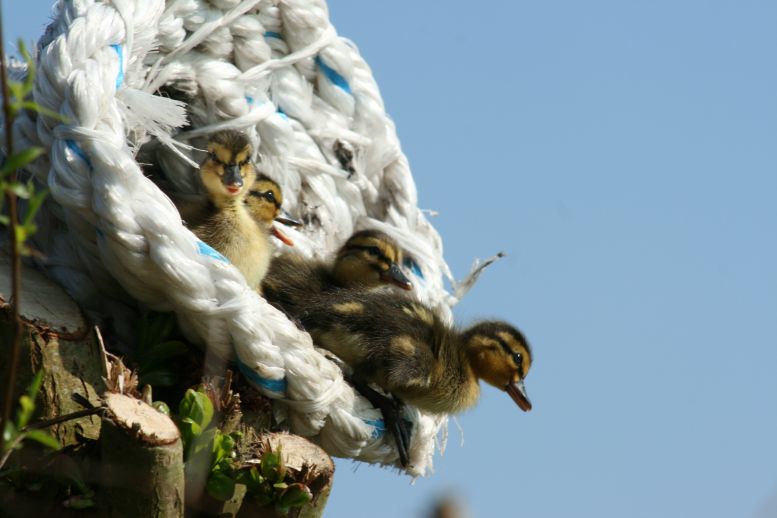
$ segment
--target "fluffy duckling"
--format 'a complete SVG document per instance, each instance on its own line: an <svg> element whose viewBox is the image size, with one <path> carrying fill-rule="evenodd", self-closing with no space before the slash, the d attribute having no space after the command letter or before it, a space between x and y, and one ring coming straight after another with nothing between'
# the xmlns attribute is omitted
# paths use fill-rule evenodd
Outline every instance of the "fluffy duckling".
<svg viewBox="0 0 777 518"><path fill-rule="evenodd" d="M294 246L293 241L272 222L276 221L288 226L297 227L302 226L301 222L288 215L282 208L283 200L282 191L278 183L263 175L259 175L249 191L245 202L248 210L254 219L262 226L268 227L271 234L288 246Z"/></svg>
<svg viewBox="0 0 777 518"><path fill-rule="evenodd" d="M253 150L247 136L240 132L228 130L214 134L208 143L208 155L200 169L200 176L208 196L209 206L203 221L191 229L197 236L229 259L241 272L250 286L258 287L268 268L272 251L269 234L273 219L278 215L278 205L271 201L271 196L280 196L280 189L275 182L262 177L261 191L262 223L254 219L246 206L245 201L250 186L254 186L258 175L251 159Z"/></svg>
<svg viewBox="0 0 777 518"><path fill-rule="evenodd" d="M458 413L474 405L480 395L479 379L506 392L523 411L533 408L526 394L523 381L531 367L532 353L528 343L518 329L502 321L484 321L460 331L443 322L431 309L408 298L384 291L364 291L342 290L317 298L308 304L301 317L301 322L310 333L316 344L333 352L353 369L353 378L358 389L383 411L387 427L394 433L403 465L407 463L408 434L394 407L372 397L362 389L366 384L373 383L400 400L431 413Z"/></svg>
<svg viewBox="0 0 777 518"><path fill-rule="evenodd" d="M340 288L369 289L392 284L406 290L411 290L413 285L398 266L402 261L402 250L387 234L373 230L365 230L353 234L339 250L333 264L322 261L309 260L293 254L284 254L273 259L268 272L262 283L263 293L267 300L290 316L298 318L310 297Z"/></svg>

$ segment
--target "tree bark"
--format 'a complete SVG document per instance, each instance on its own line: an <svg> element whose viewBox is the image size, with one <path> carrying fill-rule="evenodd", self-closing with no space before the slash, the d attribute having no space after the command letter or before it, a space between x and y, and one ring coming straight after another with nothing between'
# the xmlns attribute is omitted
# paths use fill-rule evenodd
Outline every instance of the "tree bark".
<svg viewBox="0 0 777 518"><path fill-rule="evenodd" d="M99 404L99 395L104 389L102 360L99 345L79 308L63 289L36 270L25 265L23 271L21 316L24 323L22 350L16 378L15 399L20 396L37 371L44 370L43 382L37 403L36 416L47 419L81 410L82 406L71 399L72 393L78 393L95 405ZM63 446L73 445L85 439L97 440L100 432L100 418L95 416L89 416L52 426L50 430ZM7 347L13 331L13 318L9 309L10 280L7 275L0 275L0 341ZM9 375L7 362L0 364L0 379L7 380ZM0 271L8 271L7 257L0 253Z"/></svg>
<svg viewBox="0 0 777 518"><path fill-rule="evenodd" d="M105 401L108 411L104 419L101 438L103 485L100 503L107 517L183 517L184 505L184 476L182 444L178 430L170 419L142 401L119 394L106 394Z"/></svg>

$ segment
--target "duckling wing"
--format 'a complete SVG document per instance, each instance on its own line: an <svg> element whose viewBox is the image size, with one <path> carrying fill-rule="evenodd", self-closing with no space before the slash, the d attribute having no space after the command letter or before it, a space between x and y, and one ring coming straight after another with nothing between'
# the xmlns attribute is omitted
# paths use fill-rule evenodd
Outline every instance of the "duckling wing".
<svg viewBox="0 0 777 518"><path fill-rule="evenodd" d="M294 254L284 254L274 258L262 283L263 294L268 301L291 317L298 318L310 299L321 294L331 282L331 275L323 263L306 259Z"/></svg>
<svg viewBox="0 0 777 518"><path fill-rule="evenodd" d="M301 314L301 321L318 345L333 352L354 369L354 374L364 380L378 385L388 391L403 395L424 389L428 385L435 362L432 327L414 311L406 298L389 293L356 291L343 289L326 292L313 299Z"/></svg>

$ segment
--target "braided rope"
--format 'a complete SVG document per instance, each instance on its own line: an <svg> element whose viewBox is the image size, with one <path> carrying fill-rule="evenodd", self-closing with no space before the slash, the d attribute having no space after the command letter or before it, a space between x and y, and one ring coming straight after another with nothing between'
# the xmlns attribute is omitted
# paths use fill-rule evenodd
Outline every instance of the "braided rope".
<svg viewBox="0 0 777 518"><path fill-rule="evenodd" d="M246 130L258 144L262 171L281 183L287 208L311 223L293 236L301 254L324 258L357 229L374 226L394 236L415 260L410 266L419 297L451 320L449 305L456 300L443 288L443 274L450 278L439 236L419 210L410 170L369 68L352 43L338 36L329 21L326 4L319 0L199 0L65 0L57 4L58 13L39 43L34 101L67 117L67 123L31 112L19 117L13 129L17 145L41 145L48 151L27 169L51 194L42 211L36 243L47 256L46 268L86 309L113 316L117 323L132 312L132 298L158 311L174 311L191 339L207 344L208 358L237 358L240 369L258 390L283 404L277 407L293 432L314 439L332 455L397 466L398 460L391 435L383 433L380 413L344 382L339 368L315 349L309 337L246 285L238 270L213 255L183 224L174 204L143 174L137 160L139 150L153 135L166 144L148 148L179 191L197 193L190 163L197 163L192 151L209 132L228 127ZM427 416L409 408L414 425L408 472L415 477L430 472L436 437L448 418ZM172 140L168 137L181 106L151 94L169 82L193 95L187 111L192 125ZM171 114L168 121L149 122L143 104ZM350 151L354 159L346 167L337 156L337 145Z"/></svg>

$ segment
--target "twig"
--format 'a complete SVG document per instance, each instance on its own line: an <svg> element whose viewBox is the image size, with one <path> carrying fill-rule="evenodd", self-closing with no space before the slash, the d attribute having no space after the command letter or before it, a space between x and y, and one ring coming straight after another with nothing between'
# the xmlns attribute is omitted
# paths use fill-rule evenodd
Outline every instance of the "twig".
<svg viewBox="0 0 777 518"><path fill-rule="evenodd" d="M93 406L93 407L58 416L54 418L44 420L40 420L30 424L21 431L25 431L45 428L68 421L79 418L101 413L107 410L102 406Z"/></svg>
<svg viewBox="0 0 777 518"><path fill-rule="evenodd" d="M16 381L16 373L20 351L23 327L20 316L20 306L21 258L17 236L18 217L17 210L17 195L9 188L5 193L9 214L9 234L11 245L11 267L12 291L11 295L14 332L8 367L8 376L3 407L1 427L5 427L5 423L9 421L14 403L14 389ZM7 60L4 45L2 6L0 3L0 82L2 89L6 160L13 155L13 141L12 134L13 118L9 99L10 95L8 85ZM16 171L11 171L10 176L10 182L16 182Z"/></svg>
<svg viewBox="0 0 777 518"><path fill-rule="evenodd" d="M4 466L11 454L26 437L24 432L45 428L71 420L96 414L100 414L107 410L104 406L94 407L82 410L44 420L40 420L21 429L19 434L8 444L6 449L2 453L0 460L0 470Z"/></svg>
<svg viewBox="0 0 777 518"><path fill-rule="evenodd" d="M2 457L0 457L0 470L4 466L11 454L18 446L24 438L24 437L21 433L8 445L6 450L2 452Z"/></svg>

